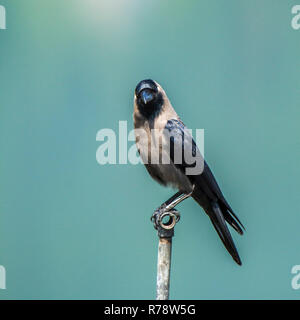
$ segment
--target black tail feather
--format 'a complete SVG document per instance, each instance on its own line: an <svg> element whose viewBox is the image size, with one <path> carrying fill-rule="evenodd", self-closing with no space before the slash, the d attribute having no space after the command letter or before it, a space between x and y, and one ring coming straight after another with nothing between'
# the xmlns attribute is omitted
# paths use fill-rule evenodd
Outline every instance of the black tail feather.
<svg viewBox="0 0 300 320"><path fill-rule="evenodd" d="M236 231L242 235L243 233L244 232L240 229L244 229L245 231L245 228L239 219L235 214L232 209L227 202L223 196L222 197L219 201L219 204L222 210L224 216L226 220Z"/></svg>
<svg viewBox="0 0 300 320"><path fill-rule="evenodd" d="M240 234L243 235L243 226L238 219L232 212L232 210L229 206L227 207L220 199L215 201L209 200L207 199L204 201L201 193L197 188L192 195L195 200L202 206L210 218L214 227L223 243L225 247L232 257L237 264L242 265L242 263L236 248L229 230L227 226L226 221Z"/></svg>
<svg viewBox="0 0 300 320"><path fill-rule="evenodd" d="M220 204L219 204L224 217L227 222L241 235L243 235L243 229L245 230L244 226L233 212L234 211L230 211L230 209L221 202Z"/></svg>
<svg viewBox="0 0 300 320"><path fill-rule="evenodd" d="M230 233L227 226L224 218L223 213L217 203L212 203L212 209L209 213L210 218L216 230L224 245L233 258L237 264L242 265L242 263L234 243ZM241 228L233 222L235 227L236 225L238 230ZM232 220L234 221L231 216L227 213Z"/></svg>

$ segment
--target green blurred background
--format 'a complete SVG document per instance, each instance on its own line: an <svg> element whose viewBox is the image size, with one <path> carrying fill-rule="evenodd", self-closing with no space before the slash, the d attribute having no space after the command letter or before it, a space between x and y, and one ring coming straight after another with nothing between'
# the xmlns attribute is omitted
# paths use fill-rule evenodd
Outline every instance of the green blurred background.
<svg viewBox="0 0 300 320"><path fill-rule="evenodd" d="M189 128L205 128L205 155L226 197L246 227L245 236L233 234L243 262L243 267L236 266L223 247L208 218L197 204L189 199L179 206L183 218L176 228L173 249L171 299L300 299L300 292L291 288L291 267L300 263L299 247L300 205L300 144L299 140L300 94L300 32L291 28L291 8L300 1L274 0L137 1L81 0L0 0L7 10L7 30L0 31L0 265L5 266L7 274L7 290L0 290L0 299L151 299L155 297L157 236L149 219L153 210L174 192L153 182L142 165L99 165L96 160L96 151L100 144L96 139L96 132L104 127L118 130L118 120L127 120L132 130L133 89L140 80L151 77L162 84L177 111Z"/></svg>

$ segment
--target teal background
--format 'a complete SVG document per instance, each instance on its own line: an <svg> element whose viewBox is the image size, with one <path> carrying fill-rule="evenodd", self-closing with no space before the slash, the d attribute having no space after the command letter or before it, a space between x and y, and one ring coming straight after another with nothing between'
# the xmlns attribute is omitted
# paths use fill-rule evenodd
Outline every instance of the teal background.
<svg viewBox="0 0 300 320"><path fill-rule="evenodd" d="M274 0L136 1L56 0L0 0L7 10L7 30L0 31L0 265L5 266L7 274L7 290L0 290L0 299L151 299L155 297L157 236L149 219L152 211L172 194L172 190L163 188L150 179L142 165L99 165L96 160L96 151L100 144L96 139L96 133L103 128L118 129L118 120L128 120L128 129L132 129L133 91L138 81L150 77L161 83L178 113L189 128L205 128L205 155L226 197L246 227L246 234L242 237L232 232L243 262L243 267L236 266L223 247L208 218L199 206L190 199L179 205L182 219L176 228L173 250L171 289L171 299L300 299L300 292L291 288L291 267L300 263L299 246L300 207L299 203L300 177L299 106L300 32L291 28L291 8L300 1Z"/></svg>

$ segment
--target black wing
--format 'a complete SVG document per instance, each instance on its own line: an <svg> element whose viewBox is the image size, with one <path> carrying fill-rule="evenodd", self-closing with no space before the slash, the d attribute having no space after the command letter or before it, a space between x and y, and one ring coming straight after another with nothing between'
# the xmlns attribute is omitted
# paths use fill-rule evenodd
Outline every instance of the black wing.
<svg viewBox="0 0 300 320"><path fill-rule="evenodd" d="M237 263L241 265L241 262L230 233L225 222L225 219L239 234L243 234L243 226L227 202L220 189L209 167L202 157L193 139L182 122L174 119L175 120L169 120L165 128L172 133L170 140L170 158L179 169L186 173L186 169L191 167L191 164L186 162L184 158L180 164L175 162L175 155L181 147L183 156L184 154L184 149L189 149L194 157L200 157L200 162L203 161L202 173L195 175L187 175L194 186L194 190L192 196L204 209L210 218L224 245Z"/></svg>

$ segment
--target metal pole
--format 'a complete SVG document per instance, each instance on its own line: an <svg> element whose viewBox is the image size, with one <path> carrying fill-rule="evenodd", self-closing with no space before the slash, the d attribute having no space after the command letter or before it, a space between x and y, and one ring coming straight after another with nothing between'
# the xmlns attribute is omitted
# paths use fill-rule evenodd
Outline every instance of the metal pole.
<svg viewBox="0 0 300 320"><path fill-rule="evenodd" d="M151 217L151 221L154 223L154 227L158 232L159 241L158 250L157 278L156 293L156 300L168 300L169 298L170 277L171 263L172 239L174 235L174 228L176 224L180 219L180 213L174 207L184 200L190 197L192 193L186 194L182 192L178 192L158 208ZM164 221L165 218L169 218L167 222Z"/></svg>
<svg viewBox="0 0 300 320"><path fill-rule="evenodd" d="M171 260L172 242L172 238L159 238L158 252L157 275L157 287L156 300L168 300L169 298L170 275Z"/></svg>
<svg viewBox="0 0 300 320"><path fill-rule="evenodd" d="M175 215L173 210L162 213L160 221L157 227L159 239L158 252L157 275L156 300L168 300L169 298L170 277L171 263L172 242L172 238L174 235L174 228L176 223L179 219L179 213L177 210ZM168 216L169 221L165 223L162 220Z"/></svg>

